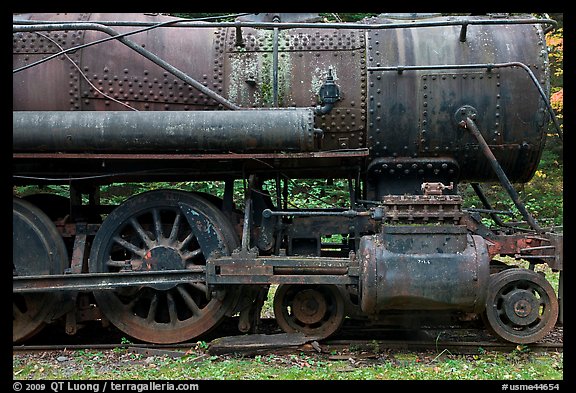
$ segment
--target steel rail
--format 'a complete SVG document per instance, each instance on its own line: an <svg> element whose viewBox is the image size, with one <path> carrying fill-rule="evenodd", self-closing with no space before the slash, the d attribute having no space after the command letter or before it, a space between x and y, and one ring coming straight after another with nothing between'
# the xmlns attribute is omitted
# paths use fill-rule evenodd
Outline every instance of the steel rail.
<svg viewBox="0 0 576 393"><path fill-rule="evenodd" d="M367 339L335 339L317 340L319 351L329 356L330 352L350 350L351 347L365 351L372 351L376 348L384 350L413 351L417 350L428 351L448 351L452 354L478 354L480 349L507 352L519 349L517 344L494 341L473 341L421 340ZM195 346L197 342L184 342L186 343L164 344L138 343L60 344L13 345L13 353L57 351L61 350L74 351L90 349L95 350L113 350L118 349L146 351L159 356L166 355L175 357L181 351L189 350ZM258 354L292 351L310 351L319 352L317 349L305 344L301 345L272 345L268 348L261 348L253 352ZM557 342L538 342L521 346L526 349L532 351L563 351L563 343ZM245 348L238 347L238 352L248 355ZM235 350L228 350L227 353L231 353Z"/></svg>

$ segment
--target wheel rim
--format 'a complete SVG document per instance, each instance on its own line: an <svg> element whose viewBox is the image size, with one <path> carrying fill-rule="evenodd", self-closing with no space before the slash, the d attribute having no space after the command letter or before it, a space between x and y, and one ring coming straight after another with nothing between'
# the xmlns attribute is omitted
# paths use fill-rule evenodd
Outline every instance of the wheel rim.
<svg viewBox="0 0 576 393"><path fill-rule="evenodd" d="M51 220L44 212L28 202L18 198L13 198L13 276L62 274L68 262L68 255L62 238ZM22 342L32 337L40 331L48 320L57 315L61 308L62 296L54 293L22 294L13 295L13 342Z"/></svg>
<svg viewBox="0 0 576 393"><path fill-rule="evenodd" d="M558 315L558 302L552 287L541 275L531 270L516 268L511 268L492 276L488 291L486 302L485 319L489 326L489 331L498 337L511 342L521 344L532 343L541 339L553 329Z"/></svg>
<svg viewBox="0 0 576 393"><path fill-rule="evenodd" d="M229 223L218 209L201 198L189 193L170 190L157 190L144 193L131 198L112 212L104 221L94 240L90 261L90 270L94 272L117 272L129 266L134 271L184 270L194 266L205 265L210 250L216 250L225 255L229 254L237 244L236 236ZM148 342L161 343L174 343L190 340L208 332L218 325L233 308L237 299L232 288L209 291L205 282L192 282L178 285L162 284L123 288L112 291L97 291L93 293L103 314L118 328L132 337ZM192 211L199 221L190 224L185 209ZM209 234L200 236L194 227L204 225Z"/></svg>
<svg viewBox="0 0 576 393"><path fill-rule="evenodd" d="M285 332L292 333L297 332L322 339L334 334L341 326L345 317L344 301L337 287L332 285L280 285L276 292L274 300L274 312L277 323Z"/></svg>

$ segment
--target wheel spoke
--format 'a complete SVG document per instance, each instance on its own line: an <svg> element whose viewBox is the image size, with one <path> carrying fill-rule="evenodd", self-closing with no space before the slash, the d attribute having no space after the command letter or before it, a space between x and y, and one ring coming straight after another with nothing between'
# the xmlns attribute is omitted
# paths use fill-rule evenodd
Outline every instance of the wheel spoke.
<svg viewBox="0 0 576 393"><path fill-rule="evenodd" d="M185 249L189 242L195 238L194 234L192 232L188 234L188 235L179 245L178 249L181 250Z"/></svg>
<svg viewBox="0 0 576 393"><path fill-rule="evenodd" d="M201 292L207 297L208 293L208 288L206 284L202 283L189 283L190 286Z"/></svg>
<svg viewBox="0 0 576 393"><path fill-rule="evenodd" d="M148 248L152 248L154 244L153 242L146 233L142 227L137 220L133 217L129 219L129 221L132 226L136 231L144 242Z"/></svg>
<svg viewBox="0 0 576 393"><path fill-rule="evenodd" d="M500 297L500 299L503 303L504 304L508 302L511 297L513 293L513 291L510 291L505 294L502 294Z"/></svg>
<svg viewBox="0 0 576 393"><path fill-rule="evenodd" d="M139 265L143 264L141 259L131 260L113 260L110 258L106 263L107 266L111 267L126 268L132 266L132 269L135 265Z"/></svg>
<svg viewBox="0 0 576 393"><path fill-rule="evenodd" d="M131 312L132 312L134 307L136 304L140 299L140 297L136 296L134 296L129 302L124 305L124 308Z"/></svg>
<svg viewBox="0 0 576 393"><path fill-rule="evenodd" d="M166 296L167 296L167 301L169 316L169 323L173 325L177 323L178 322L178 318L176 309L176 305L172 295L169 291Z"/></svg>
<svg viewBox="0 0 576 393"><path fill-rule="evenodd" d="M185 261L193 258L201 254L202 253L201 249L196 249L196 250L189 252L182 252L181 254L184 261L185 259Z"/></svg>
<svg viewBox="0 0 576 393"><path fill-rule="evenodd" d="M13 303L13 316L18 319L25 316L25 312L24 314L17 305Z"/></svg>
<svg viewBox="0 0 576 393"><path fill-rule="evenodd" d="M177 242L177 238L180 227L180 222L182 215L180 211L177 211L176 216L172 225L172 229L168 239L169 239L170 243L172 244Z"/></svg>
<svg viewBox="0 0 576 393"><path fill-rule="evenodd" d="M178 286L177 289L182 298L187 306L192 312L193 316L197 316L201 314L201 310L193 299L190 295L186 290L186 289L181 286Z"/></svg>
<svg viewBox="0 0 576 393"><path fill-rule="evenodd" d="M149 307L147 318L146 317L147 322L152 323L154 320L156 315L157 307L158 309L159 298L158 294L155 293Z"/></svg>
<svg viewBox="0 0 576 393"><path fill-rule="evenodd" d="M160 240L164 238L162 231L162 225L160 215L158 209L154 208L153 210L152 208L152 213L154 224L156 235L156 243L160 243L162 241Z"/></svg>
<svg viewBox="0 0 576 393"><path fill-rule="evenodd" d="M114 236L113 241L114 241L126 249L139 256L142 258L146 255L146 250L138 248L137 246L125 240L118 236Z"/></svg>

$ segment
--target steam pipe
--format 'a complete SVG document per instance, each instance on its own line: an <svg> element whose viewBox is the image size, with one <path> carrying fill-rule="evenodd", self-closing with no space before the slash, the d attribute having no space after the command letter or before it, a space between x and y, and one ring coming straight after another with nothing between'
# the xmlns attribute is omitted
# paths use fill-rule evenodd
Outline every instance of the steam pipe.
<svg viewBox="0 0 576 393"><path fill-rule="evenodd" d="M137 153L149 151L160 152L219 152L252 153L256 152L291 151L301 152L314 150L315 135L318 130L313 128L313 110L309 108L292 109L256 109L233 111L222 111L216 116L208 111L13 111L13 152L108 152Z"/></svg>

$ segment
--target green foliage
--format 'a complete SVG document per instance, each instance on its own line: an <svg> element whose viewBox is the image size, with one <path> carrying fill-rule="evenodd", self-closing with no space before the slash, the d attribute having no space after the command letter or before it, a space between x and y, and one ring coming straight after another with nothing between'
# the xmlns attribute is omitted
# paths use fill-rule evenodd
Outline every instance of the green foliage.
<svg viewBox="0 0 576 393"><path fill-rule="evenodd" d="M26 186L13 186L13 195L16 196L21 197L29 195L43 193L54 194L66 197L70 196L69 195L69 185L30 185Z"/></svg>
<svg viewBox="0 0 576 393"><path fill-rule="evenodd" d="M306 209L317 208L347 207L349 199L348 184L346 179L292 179L288 181L289 207ZM276 190L274 181L267 181L264 185L274 201L276 200Z"/></svg>
<svg viewBox="0 0 576 393"><path fill-rule="evenodd" d="M561 143L553 135L549 140L543 152L541 160L533 178L526 184L514 185L520 199L524 204L529 213L544 227L563 226L563 162L561 157L562 151ZM514 217L500 216L504 222L522 220L522 217L509 195L500 184L484 184L483 190L494 209L514 212ZM460 184L460 191L463 196L463 204L465 208L484 208L472 188L466 188L468 184ZM487 218L484 223L489 226L493 223Z"/></svg>
<svg viewBox="0 0 576 393"><path fill-rule="evenodd" d="M325 22L356 22L360 21L365 18L372 16L377 16L379 13L321 13L319 14Z"/></svg>

